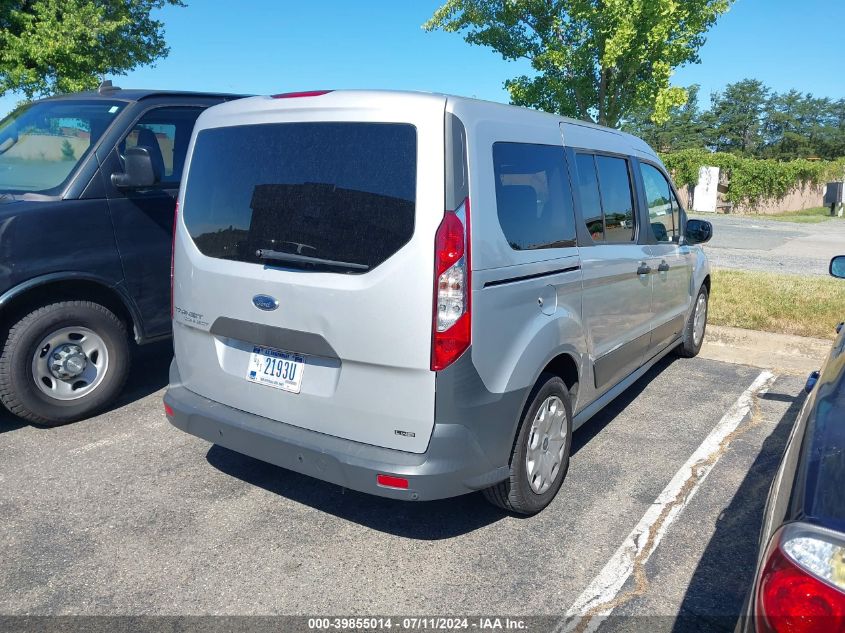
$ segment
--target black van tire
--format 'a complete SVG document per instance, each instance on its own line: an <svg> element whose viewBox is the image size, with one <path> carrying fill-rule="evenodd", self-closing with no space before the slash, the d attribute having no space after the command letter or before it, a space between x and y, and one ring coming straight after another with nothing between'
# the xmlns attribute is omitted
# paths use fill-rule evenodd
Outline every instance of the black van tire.
<svg viewBox="0 0 845 633"><path fill-rule="evenodd" d="M102 305L88 301L62 301L37 308L13 324L9 330L0 359L0 400L10 412L27 421L46 426L55 426L88 417L109 405L124 387L130 364L130 349L126 326L116 315ZM52 333L66 327L83 327L89 329L102 339L108 354L108 363L101 381L88 394L73 400L62 400L50 397L37 386L33 374L32 365L37 346Z"/></svg>
<svg viewBox="0 0 845 633"><path fill-rule="evenodd" d="M698 355L703 344L706 334L706 318L709 312L709 293L706 286L702 285L694 300L691 312L684 329L683 338L681 344L675 349L678 356L685 358L692 358ZM698 343L696 345L694 334L696 306L703 295L705 310L705 317L704 330Z"/></svg>
<svg viewBox="0 0 845 633"><path fill-rule="evenodd" d="M509 478L498 484L483 491L486 499L493 504L508 511L525 515L533 515L547 507L555 497L564 479L569 466L572 436L572 411L570 393L560 376L543 372L528 398L528 403L521 420L518 434L512 450ZM534 420L541 406L554 395L563 402L566 419L564 423L566 436L564 442L563 459L549 488L540 494L532 490L526 466L529 439Z"/></svg>

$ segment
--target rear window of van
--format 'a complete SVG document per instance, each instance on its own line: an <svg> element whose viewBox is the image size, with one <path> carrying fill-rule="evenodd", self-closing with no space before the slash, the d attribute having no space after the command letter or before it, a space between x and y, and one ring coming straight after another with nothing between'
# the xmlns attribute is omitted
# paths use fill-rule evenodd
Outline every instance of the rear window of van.
<svg viewBox="0 0 845 633"><path fill-rule="evenodd" d="M335 272L362 273L381 264L410 240L414 231L416 180L416 128L410 124L323 122L248 125L206 129L198 134L187 179L182 211L188 231L200 252L211 257L292 268L325 270Z"/></svg>

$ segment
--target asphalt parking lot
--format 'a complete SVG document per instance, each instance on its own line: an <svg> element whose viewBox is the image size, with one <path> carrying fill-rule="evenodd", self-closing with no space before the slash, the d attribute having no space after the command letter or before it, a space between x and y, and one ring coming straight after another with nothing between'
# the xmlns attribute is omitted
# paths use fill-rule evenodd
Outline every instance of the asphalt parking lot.
<svg viewBox="0 0 845 633"><path fill-rule="evenodd" d="M766 219L764 215L754 217L708 214L695 217L710 221L714 226L714 237L704 248L713 267L743 270L752 270L800 275L827 275L831 257L845 253L845 221L836 219L814 224L805 224Z"/></svg>
<svg viewBox="0 0 845 633"><path fill-rule="evenodd" d="M94 419L50 430L26 425L6 415L0 423L0 614L290 614L326 615L489 614L562 616L578 601L672 479L760 374L760 369L700 359L666 359L575 434L571 469L555 502L536 518L516 518L489 506L479 494L444 501L412 504L371 497L301 476L209 444L173 429L165 420L160 399L167 375L167 349L147 351L119 407ZM685 629L730 630L739 612L754 564L763 503L801 398L802 379L775 376L766 393L755 397L751 414L743 418L706 478L643 565L644 575L633 574L619 590L613 615L665 616L665 628L679 627L671 617L684 615Z"/></svg>

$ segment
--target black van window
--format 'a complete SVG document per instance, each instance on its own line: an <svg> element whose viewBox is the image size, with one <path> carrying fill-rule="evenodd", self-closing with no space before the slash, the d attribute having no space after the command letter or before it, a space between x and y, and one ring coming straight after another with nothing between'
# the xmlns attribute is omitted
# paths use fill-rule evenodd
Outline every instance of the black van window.
<svg viewBox="0 0 845 633"><path fill-rule="evenodd" d="M144 114L117 147L122 161L127 148L138 146L147 147L154 167L158 174L162 185L178 187L185 162L187 150L194 124L205 108L195 107L176 106L155 108Z"/></svg>
<svg viewBox="0 0 845 633"><path fill-rule="evenodd" d="M572 197L563 148L559 146L498 142L493 145L494 168L498 219L506 239L514 250L527 250L575 246L575 224Z"/></svg>
<svg viewBox="0 0 845 633"><path fill-rule="evenodd" d="M594 156L590 154L582 154L578 153L576 159L576 163L578 174L578 189L582 212L587 229L594 241L599 242L604 240L604 226L602 214L602 207Z"/></svg>
<svg viewBox="0 0 845 633"><path fill-rule="evenodd" d="M605 222L605 242L610 243L625 243L632 242L634 238L634 219L632 189L627 160L608 156L596 155L596 164L598 169L600 190Z"/></svg>
<svg viewBox="0 0 845 633"><path fill-rule="evenodd" d="M207 129L198 134L187 179L183 210L185 223L199 250L207 256L286 267L360 273L378 266L410 240L414 231L416 184L416 128L409 124L325 122L247 125ZM275 259L259 257L258 252L283 254Z"/></svg>

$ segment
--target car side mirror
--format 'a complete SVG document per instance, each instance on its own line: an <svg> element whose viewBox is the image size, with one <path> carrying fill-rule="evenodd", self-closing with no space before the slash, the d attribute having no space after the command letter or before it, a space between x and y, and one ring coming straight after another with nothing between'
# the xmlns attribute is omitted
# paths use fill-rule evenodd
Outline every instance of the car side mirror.
<svg viewBox="0 0 845 633"><path fill-rule="evenodd" d="M711 223L703 220L689 219L686 224L685 235L686 243L690 245L703 244L707 242L712 238L713 232L713 228Z"/></svg>
<svg viewBox="0 0 845 633"><path fill-rule="evenodd" d="M142 188L152 186L158 182L159 178L155 172L149 150L145 147L136 146L127 149L125 153L125 171L113 173L111 177L112 184L117 188L126 189Z"/></svg>
<svg viewBox="0 0 845 633"><path fill-rule="evenodd" d="M831 260L829 272L834 277L842 279L845 279L845 256L841 255L835 257Z"/></svg>

